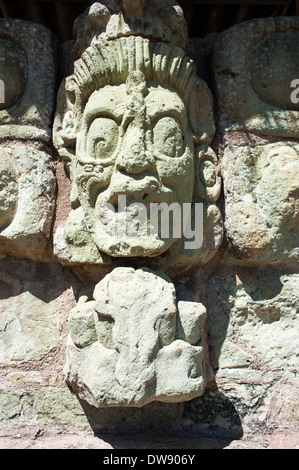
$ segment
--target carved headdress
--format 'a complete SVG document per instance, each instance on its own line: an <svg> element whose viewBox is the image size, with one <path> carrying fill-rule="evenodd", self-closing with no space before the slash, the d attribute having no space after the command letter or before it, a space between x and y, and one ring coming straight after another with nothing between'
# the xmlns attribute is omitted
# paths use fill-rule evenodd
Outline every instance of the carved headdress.
<svg viewBox="0 0 299 470"><path fill-rule="evenodd" d="M175 1L169 0L141 0L127 1L105 0L100 3L96 2L82 15L75 22L74 29L76 36L73 52L75 58L79 57L74 64L74 73L61 85L56 121L54 128L54 142L63 157L67 155L64 149L75 145L76 135L80 127L83 110L90 95L96 90L108 85L116 85L125 82L131 71L139 71L143 73L147 82L154 82L168 85L177 91L188 109L190 124L197 144L210 144L215 132L212 110L212 97L206 84L197 77L193 61L185 55L187 40L187 29L181 8Z"/></svg>
<svg viewBox="0 0 299 470"><path fill-rule="evenodd" d="M167 202L170 207L171 202L193 204L196 199L207 203L204 209L205 226L207 233L202 248L196 249L195 262L200 262L213 256L219 245L222 233L219 209L213 203L218 199L220 191L220 179L217 167L217 157L209 147L215 134L212 95L206 83L196 75L195 63L186 55L187 41L187 29L181 7L173 0L104 0L93 4L74 24L75 39L73 53L74 64L73 73L62 82L59 92L57 111L54 126L54 144L69 170L72 182L72 210L64 234L60 231L56 236L56 246L63 246L66 251L78 250L72 259L87 263L101 263L103 251L111 257L126 256L149 256L156 257L168 250L171 259L192 258L192 249L187 255L171 237L166 243L158 230L157 239L145 237L146 241L123 239L117 236L106 242L105 231L110 220L119 217L100 213L105 203L113 204L116 196L125 194L135 202L141 200L146 204ZM119 169L125 160L129 172L125 175ZM83 251L81 245L90 246L95 247ZM94 241L89 244L86 233ZM103 233L99 227L103 222L104 228ZM111 103L115 98L115 109ZM85 240L80 246L81 238ZM70 256L63 254L64 259Z"/></svg>

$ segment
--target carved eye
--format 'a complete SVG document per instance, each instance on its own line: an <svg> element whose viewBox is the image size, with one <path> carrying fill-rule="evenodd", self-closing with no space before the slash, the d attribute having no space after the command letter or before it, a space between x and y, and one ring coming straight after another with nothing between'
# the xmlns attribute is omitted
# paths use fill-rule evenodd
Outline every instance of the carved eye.
<svg viewBox="0 0 299 470"><path fill-rule="evenodd" d="M153 132L154 147L161 153L169 157L179 157L182 155L184 148L184 139L181 127L179 123L175 118L169 117L163 117L157 121L154 127Z"/></svg>
<svg viewBox="0 0 299 470"><path fill-rule="evenodd" d="M106 159L112 157L116 150L118 143L119 132L117 123L113 119L102 117L104 118L98 118L93 121L90 127L88 134L88 141L87 146L88 154L94 158L99 159Z"/></svg>

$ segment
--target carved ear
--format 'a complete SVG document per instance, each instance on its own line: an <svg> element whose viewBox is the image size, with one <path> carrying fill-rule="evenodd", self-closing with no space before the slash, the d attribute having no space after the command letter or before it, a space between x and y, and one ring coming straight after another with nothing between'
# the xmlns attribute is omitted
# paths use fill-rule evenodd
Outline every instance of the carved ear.
<svg viewBox="0 0 299 470"><path fill-rule="evenodd" d="M72 110L73 106L70 100L69 92L66 88L66 79L62 81L62 82L57 95L57 108L53 128L53 142L59 153L62 159L68 161L73 159L76 142L76 127L75 117Z"/></svg>
<svg viewBox="0 0 299 470"><path fill-rule="evenodd" d="M209 145L213 140L215 133L215 127L213 111L213 98L210 90L204 81L197 77L196 80L196 84L193 88L189 98L189 119L192 131L194 136L195 144L199 144L201 145L205 144Z"/></svg>
<svg viewBox="0 0 299 470"><path fill-rule="evenodd" d="M209 202L216 202L220 196L221 188L221 179L217 156L211 148L207 146L203 146L196 149L195 177L195 181L194 198Z"/></svg>

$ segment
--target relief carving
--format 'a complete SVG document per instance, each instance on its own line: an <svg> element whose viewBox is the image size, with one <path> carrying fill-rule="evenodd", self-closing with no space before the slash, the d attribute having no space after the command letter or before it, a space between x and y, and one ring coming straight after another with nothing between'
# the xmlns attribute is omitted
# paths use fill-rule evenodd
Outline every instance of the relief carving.
<svg viewBox="0 0 299 470"><path fill-rule="evenodd" d="M225 222L229 249L231 256L235 258L233 263L248 266L278 264L284 263L295 268L298 264L299 253L297 229L299 221L298 190L299 186L299 145L287 141L253 147L229 145L225 150L222 162L222 171L226 204Z"/></svg>
<svg viewBox="0 0 299 470"><path fill-rule="evenodd" d="M221 186L217 158L209 146L215 133L212 97L207 85L196 76L194 64L181 49L172 44L151 40L153 32L131 31L122 32L125 23L130 30L131 21L124 22L125 6L118 15L114 14L106 24L106 30L92 39L91 44L74 64L74 74L67 78L60 88L54 131L54 142L69 171L72 184L71 204L72 209L66 226L57 228L54 241L55 255L65 263L108 264L117 265L119 257L144 257L156 259L156 264L187 263L203 264L215 254L222 238L221 216L214 202L218 199ZM196 201L203 204L204 228L209 227L201 246L190 250L185 250L184 224L174 234L173 219L169 222L170 234L165 238L159 225L154 231L150 214L152 206L164 204L170 207L177 203L181 209L185 203L191 205L193 214ZM101 15L102 9L94 4L89 17L84 16L87 22L95 21L94 11ZM124 197L126 206L131 210L120 210L120 196ZM136 235L137 226L143 216L143 230ZM145 213L136 220L141 203ZM157 36L158 41L164 38L162 33ZM135 21L134 28L142 25Z"/></svg>
<svg viewBox="0 0 299 470"><path fill-rule="evenodd" d="M48 29L40 25L17 19L0 19L0 51L2 59L0 70L0 78L4 84L4 103L0 103L0 139L12 139L51 141L52 129L51 130L55 99L56 73L56 52L57 46L54 37Z"/></svg>
<svg viewBox="0 0 299 470"><path fill-rule="evenodd" d="M51 156L45 145L51 142L51 125L54 109L56 73L56 43L52 34L43 26L16 19L0 19L0 53L1 57L0 72L1 95L0 112L0 254L45 261L45 257L50 257L49 242L55 207L56 187L55 171Z"/></svg>
<svg viewBox="0 0 299 470"><path fill-rule="evenodd" d="M213 57L214 76L219 109L220 127L221 131L247 131L255 133L280 137L289 137L298 138L299 104L293 102L291 97L293 89L291 87L293 80L297 79L298 71L299 22L298 17L278 17L252 20L236 25L220 34L214 46Z"/></svg>
<svg viewBox="0 0 299 470"><path fill-rule="evenodd" d="M81 398L96 407L111 406L142 406L155 400L166 402L185 401L202 394L206 388L207 364L207 348L205 332L206 310L202 304L185 299L177 296L174 286L166 276L146 269L116 268L100 282L95 287L92 301L85 296L81 297L77 306L69 315L70 334L67 353L66 375L68 383Z"/></svg>
<svg viewBox="0 0 299 470"><path fill-rule="evenodd" d="M180 270L182 266L205 264L214 256L222 240L222 219L216 203L220 195L221 183L217 157L210 146L215 133L212 96L206 84L196 76L194 63L185 55L186 31L182 11L175 1L96 2L74 23L77 36L73 51L75 71L61 83L54 126L54 143L67 169L71 182L71 210L65 226L58 226L54 238L54 252L60 262L71 265L85 265L88 272L94 264L116 268L96 285L92 297L82 297L69 317L70 332L67 353L66 376L68 383L80 398L97 407L112 406L141 406L154 400L171 402L188 400L204 393L207 380L206 310L197 300L188 302L179 298L170 279L150 269L154 260L154 269L175 264ZM151 218L153 207L165 210L156 225ZM193 246L190 239L198 236L202 233L199 245ZM121 263L137 267L136 259L143 268L118 267ZM166 217L169 231L165 234L163 224ZM190 211L178 216L177 208Z"/></svg>

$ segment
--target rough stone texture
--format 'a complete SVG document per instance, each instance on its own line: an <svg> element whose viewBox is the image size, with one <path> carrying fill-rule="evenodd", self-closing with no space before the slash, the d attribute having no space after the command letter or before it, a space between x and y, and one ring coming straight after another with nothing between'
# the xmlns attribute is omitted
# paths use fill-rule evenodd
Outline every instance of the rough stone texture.
<svg viewBox="0 0 299 470"><path fill-rule="evenodd" d="M23 261L5 259L0 261L1 270L0 275L0 364L14 364L25 363L29 361L40 361L55 350L59 346L61 339L61 330L64 319L62 314L63 304L68 298L68 279L63 277L60 269L55 265L49 264L45 266ZM17 380L22 382L22 375Z"/></svg>
<svg viewBox="0 0 299 470"><path fill-rule="evenodd" d="M298 18L270 18L239 25L227 32L189 41L200 77L213 87L212 75L216 75L216 122L221 121L215 137L212 95L205 83L196 78L194 65L183 53L186 37L180 9L174 2L160 1L161 11L152 2L106 1L95 3L75 24L76 39L62 47L67 59L62 68L72 74L71 45L76 63L74 76L61 85L55 124L54 140L62 161L57 162L58 199L54 205L55 183L48 129L54 77L52 38L43 28L16 20L1 20L1 31L0 48L5 60L6 103L0 103L0 138L7 138L1 145L0 170L0 392L0 448L202 449L207 448L255 449L298 448L299 422L298 393L298 262L297 223L298 107L288 101L290 78L298 69ZM100 253L87 222L94 223L92 208L102 190L104 161L90 166L90 144L101 134L95 149L106 152L114 151L116 131L115 125L97 113L98 97L106 111L117 112L107 104L111 97L119 106L119 125L126 114L130 139L124 139L124 148L135 154L137 165L151 161L145 151L141 161L138 148L148 141L137 137L152 134L156 153L170 152L176 158L161 156L159 167L168 184L189 201L204 203L204 241L201 251L184 250L175 242L163 255L156 256L155 270L162 269L164 275L135 269L152 263L151 257L123 257L121 270L112 271L119 258ZM80 379L84 375L93 384L104 378L108 399L115 398L115 375L121 378L127 406L99 407ZM206 360L201 388L189 392L184 385L192 383L195 361L185 353L197 351L199 341L209 350L210 367ZM144 189L135 173L124 191L122 178L117 179L113 168L111 179L114 195L125 193L137 202ZM65 385L66 348L76 359L69 377L86 402ZM56 259L44 250L46 240L52 244L51 222L54 226ZM156 105L158 120L146 127L150 113ZM127 404L139 385L144 397ZM183 147L189 168L178 165ZM145 29L145 21L137 21L141 14L147 20L148 30L138 38L138 31ZM184 270L189 257L196 263L191 272ZM146 388L155 374L159 389ZM171 116L162 114L162 106L171 103ZM102 377L96 374L94 360L101 362ZM25 105L28 125L18 116ZM225 236L223 245L221 212L225 218ZM33 77L36 96L29 98ZM45 116L37 108L39 99L45 108ZM146 176L151 180L158 175L151 169ZM88 111L97 118L88 123ZM224 178L224 190L221 195L221 171ZM152 13L159 15L159 21L152 22ZM125 155L118 154L120 163L124 163ZM103 361L110 354L115 362ZM166 402L175 395L179 402ZM26 55L35 46L33 58ZM214 65L209 59L214 47ZM104 356L92 355L98 348ZM191 377L183 376L188 366ZM188 187L185 176L194 182ZM183 133L188 145L181 142ZM24 261L24 257L41 261ZM171 172L166 161L172 161ZM182 353L178 358L176 345Z"/></svg>
<svg viewBox="0 0 299 470"><path fill-rule="evenodd" d="M210 318L210 332L211 360L214 366L223 369L263 366L274 371L287 367L296 369L298 365L298 285L299 279L297 274L284 274L283 271L274 272L270 270L247 270L235 268L231 271L223 270L220 276L215 276L212 282L218 299Z"/></svg>
<svg viewBox="0 0 299 470"><path fill-rule="evenodd" d="M75 59L79 58L84 50L90 45L88 38L101 35L110 40L115 39L119 37L133 35L142 35L151 39L158 40L173 44L185 50L187 46L188 37L188 33L182 9L178 3L174 0L163 0L158 1L152 0L133 2L126 0L104 0L101 2L95 2L81 15L75 21L74 28L76 39L73 55Z"/></svg>
<svg viewBox="0 0 299 470"><path fill-rule="evenodd" d="M175 40L160 32L160 19L164 20L167 31L172 13L171 31L177 32L184 29L184 21L179 7L172 2L153 2L130 5L124 1L121 12L117 1L116 13L109 18L106 5L94 4L79 21L80 27L75 48L81 49L81 56L74 64L74 73L63 82L60 88L54 128L54 143L69 170L72 183L71 203L72 207L66 226L59 225L55 228L54 249L57 258L66 264L90 264L119 265L121 258L146 258L149 265L152 259L158 265L205 264L215 255L222 241L221 215L215 203L219 198L221 186L217 155L209 148L215 132L212 96L205 82L196 75L193 61L186 56L182 44L178 48ZM192 249L186 248L188 244L187 225L189 219L194 220L198 203L203 203L204 243L196 243ZM153 205L162 209L164 204L169 208L178 207L180 214L171 215L169 223L170 235L166 234L160 223L155 224L149 215ZM180 224L184 204L191 206L191 216ZM158 21L154 25L152 21L145 23L147 12ZM126 12L134 17L134 23L130 22ZM178 225L178 231L173 226L173 219ZM119 197L125 198L125 202L120 201Z"/></svg>
<svg viewBox="0 0 299 470"><path fill-rule="evenodd" d="M0 79L4 81L4 102L0 108L0 140L7 139L18 139L50 141L52 133L51 127L55 104L56 70L56 50L57 46L55 37L49 30L41 25L15 19L0 19L0 49L2 53L3 61L1 65Z"/></svg>
<svg viewBox="0 0 299 470"><path fill-rule="evenodd" d="M14 142L9 144L5 143L0 144L0 253L36 260L44 260L47 252L49 258L49 243L55 208L56 186L55 170L51 156L37 145L20 142Z"/></svg>
<svg viewBox="0 0 299 470"><path fill-rule="evenodd" d="M291 84L297 77L298 66L299 22L297 17L277 17L249 21L236 25L220 34L215 43L213 53L213 64L220 121L220 128L225 131L246 130L254 133L272 135L283 137L299 137L297 124L299 105L291 101L291 95L293 91Z"/></svg>
<svg viewBox="0 0 299 470"><path fill-rule="evenodd" d="M225 205L225 227L230 253L234 263L251 266L255 265L278 264L284 263L289 266L297 266L299 258L299 241L298 237L299 209L298 195L299 187L299 144L288 142L282 142L263 146L249 147L227 145L221 165L224 185Z"/></svg>
<svg viewBox="0 0 299 470"><path fill-rule="evenodd" d="M200 395L204 392L207 374L205 331L206 310L201 304L181 299L176 306L176 296L174 287L170 280L162 275L145 269L136 271L132 268L117 268L96 285L93 295L94 300L88 301L87 297L81 299L69 318L70 335L67 354L66 375L67 381L81 399L96 407L111 406L142 406L154 400L167 402L184 401Z"/></svg>
<svg viewBox="0 0 299 470"><path fill-rule="evenodd" d="M37 414L39 422L41 426L70 426L71 428L84 429L88 429L88 421L84 412L78 401L74 395L71 395L68 389L48 386L40 389L38 397L38 412Z"/></svg>
<svg viewBox="0 0 299 470"><path fill-rule="evenodd" d="M33 408L34 402L34 394L30 392L23 390L17 390L15 391L3 392L2 390L0 393L0 417L1 427L13 424L15 425L26 424L30 424L34 422L34 412Z"/></svg>

